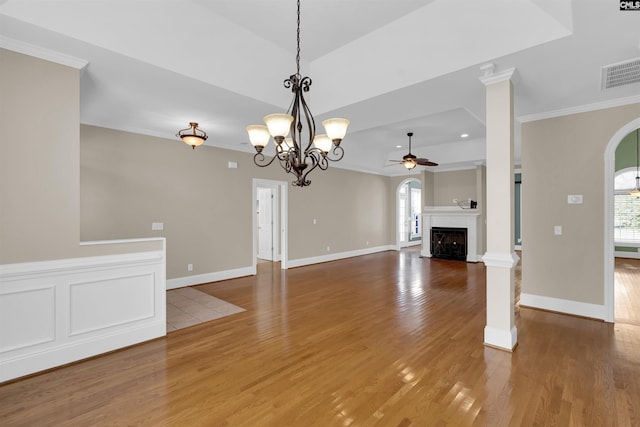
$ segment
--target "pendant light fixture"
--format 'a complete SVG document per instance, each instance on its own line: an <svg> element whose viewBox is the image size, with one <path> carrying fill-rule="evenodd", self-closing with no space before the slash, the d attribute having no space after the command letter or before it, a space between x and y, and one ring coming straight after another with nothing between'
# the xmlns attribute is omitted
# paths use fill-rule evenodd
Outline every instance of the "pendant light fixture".
<svg viewBox="0 0 640 427"><path fill-rule="evenodd" d="M194 150L196 146L202 145L206 140L208 138L206 132L198 128L198 122L190 122L189 127L181 130L175 135L179 137L187 144L191 146Z"/></svg>
<svg viewBox="0 0 640 427"><path fill-rule="evenodd" d="M310 172L317 168L324 170L328 169L329 161L340 161L344 155L344 151L340 144L346 133L350 121L339 117L322 121L326 134L316 135L315 121L305 100L304 93L309 91L312 82L309 77L302 77L300 73L300 0L297 0L297 39L296 72L284 81L284 87L291 90L294 94L292 102L287 113L281 113L269 114L263 118L266 125L254 125L246 127L251 143L255 147L254 163L260 167L267 167L277 159L284 170L295 175L295 179L291 184L302 187L310 185L311 181L306 178ZM274 138L276 153L272 160L267 160L262 152L272 136Z"/></svg>
<svg viewBox="0 0 640 427"><path fill-rule="evenodd" d="M636 171L635 188L630 191L629 194L637 198L640 198L640 144L639 139L640 139L638 135L640 131L640 128L636 130Z"/></svg>

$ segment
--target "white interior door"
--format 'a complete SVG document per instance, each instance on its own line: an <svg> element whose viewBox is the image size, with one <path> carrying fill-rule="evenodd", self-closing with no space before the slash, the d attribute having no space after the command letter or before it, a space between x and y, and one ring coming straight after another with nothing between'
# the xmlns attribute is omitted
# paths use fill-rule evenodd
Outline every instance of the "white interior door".
<svg viewBox="0 0 640 427"><path fill-rule="evenodd" d="M257 257L264 260L274 261L274 219L274 199L273 190L270 188L257 187L257 206L258 242L258 252Z"/></svg>

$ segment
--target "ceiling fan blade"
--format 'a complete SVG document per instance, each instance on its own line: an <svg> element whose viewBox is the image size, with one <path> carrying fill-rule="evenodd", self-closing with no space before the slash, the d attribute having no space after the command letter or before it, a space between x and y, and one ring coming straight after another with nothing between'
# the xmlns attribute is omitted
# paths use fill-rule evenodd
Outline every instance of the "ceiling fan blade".
<svg viewBox="0 0 640 427"><path fill-rule="evenodd" d="M423 166L438 166L438 163L432 162L425 158L420 158L416 159L417 164Z"/></svg>

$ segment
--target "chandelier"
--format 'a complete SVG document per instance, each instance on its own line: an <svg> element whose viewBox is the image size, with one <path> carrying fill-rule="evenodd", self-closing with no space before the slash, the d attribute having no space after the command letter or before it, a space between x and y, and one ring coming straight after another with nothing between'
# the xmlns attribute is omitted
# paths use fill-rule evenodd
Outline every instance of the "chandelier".
<svg viewBox="0 0 640 427"><path fill-rule="evenodd" d="M315 121L305 100L304 93L309 91L312 82L309 77L302 77L300 73L300 0L297 0L297 39L296 72L284 81L284 87L291 90L294 94L292 102L286 114L279 113L266 115L263 119L266 125L254 125L246 127L251 143L255 147L254 163L260 167L267 167L277 159L283 169L288 173L293 173L296 178L291 184L302 187L310 185L311 181L306 178L310 172L317 168L325 170L329 167L329 161L340 161L344 155L344 151L340 144L346 133L350 121L339 117L322 121L326 134L316 135ZM272 136L274 139L276 154L269 160L264 156L263 151Z"/></svg>

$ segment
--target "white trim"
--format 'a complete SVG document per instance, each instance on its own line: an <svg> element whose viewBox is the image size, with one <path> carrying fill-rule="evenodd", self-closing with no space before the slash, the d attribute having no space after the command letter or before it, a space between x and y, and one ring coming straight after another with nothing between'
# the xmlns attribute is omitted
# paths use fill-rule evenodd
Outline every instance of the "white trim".
<svg viewBox="0 0 640 427"><path fill-rule="evenodd" d="M601 102L562 109L546 112L523 116L517 118L518 122L522 123L553 118L574 114L589 112L604 109L622 106L640 102L640 95L636 96L621 98Z"/></svg>
<svg viewBox="0 0 640 427"><path fill-rule="evenodd" d="M615 258L621 258L636 259L640 259L640 252L636 252L618 251L614 251L614 254Z"/></svg>
<svg viewBox="0 0 640 427"><path fill-rule="evenodd" d="M79 242L80 246L104 245L113 244L132 243L147 242L158 241L162 241L164 246L167 238L161 237L154 237L152 238L145 238L125 239L107 240L89 241L85 241Z"/></svg>
<svg viewBox="0 0 640 427"><path fill-rule="evenodd" d="M167 290L172 289L214 282L252 275L255 275L257 271L255 266L251 267L246 267L215 272L169 279L168 278L166 286Z"/></svg>
<svg viewBox="0 0 640 427"><path fill-rule="evenodd" d="M640 117L633 120L620 128L611 138L605 149L604 162L604 227L603 231L604 235L604 304L606 315L602 318L608 322L615 322L615 316L614 258L614 202L615 154L616 148L625 136L634 130L640 127ZM636 97L640 102L640 96Z"/></svg>
<svg viewBox="0 0 640 427"><path fill-rule="evenodd" d="M606 320L606 306L576 301L523 293L521 293L520 300L520 306L535 308L561 313L586 317L595 319Z"/></svg>
<svg viewBox="0 0 640 427"><path fill-rule="evenodd" d="M430 213L431 211L438 212L449 212L465 214L473 214L478 216L481 215L478 211L478 209L463 208L457 205L452 205L450 206L424 206L424 213Z"/></svg>
<svg viewBox="0 0 640 427"><path fill-rule="evenodd" d="M480 81L487 86L490 85L501 82L511 80L516 78L516 68L512 68L505 70L498 73L493 73L483 76L479 77Z"/></svg>
<svg viewBox="0 0 640 427"><path fill-rule="evenodd" d="M515 252L509 253L494 253L486 252L482 257L482 261L487 267L514 268L517 264L520 258Z"/></svg>
<svg viewBox="0 0 640 427"><path fill-rule="evenodd" d="M74 68L82 71L89 63L87 60L68 55L52 50L1 35L0 36L0 47L9 50L23 54L52 62Z"/></svg>
<svg viewBox="0 0 640 427"><path fill-rule="evenodd" d="M163 250L110 255L65 259L9 264L0 265L0 284L19 276L23 279L61 274L65 274L84 269L89 268L97 269L120 268L127 266L132 266L145 265L151 263L156 263L164 261L165 254Z"/></svg>
<svg viewBox="0 0 640 427"><path fill-rule="evenodd" d="M489 326L485 326L484 333L484 344L509 351L512 351L517 343L517 329L514 325L509 332L509 330L504 330Z"/></svg>
<svg viewBox="0 0 640 427"><path fill-rule="evenodd" d="M298 259L294 260L290 260L289 267L291 268L326 262L370 254L380 252L392 250L396 250L395 245L387 245L385 246L381 246L356 250L338 253L334 253L320 256Z"/></svg>

